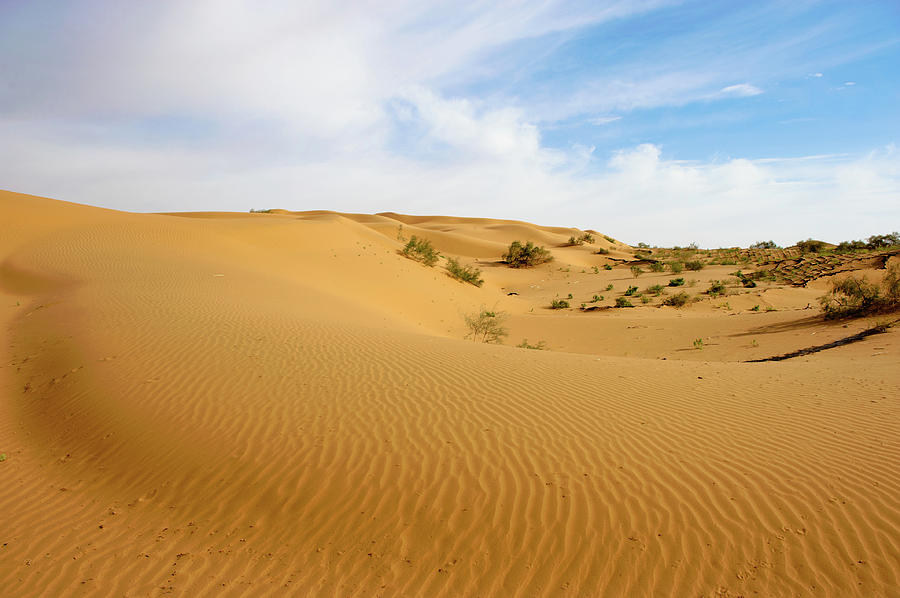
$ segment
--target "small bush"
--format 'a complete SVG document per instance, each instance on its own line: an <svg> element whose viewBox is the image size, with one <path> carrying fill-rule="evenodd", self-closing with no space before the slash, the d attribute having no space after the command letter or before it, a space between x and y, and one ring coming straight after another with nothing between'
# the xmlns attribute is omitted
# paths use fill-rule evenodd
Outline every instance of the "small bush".
<svg viewBox="0 0 900 598"><path fill-rule="evenodd" d="M439 255L428 239L418 239L414 234L407 243L401 253L408 258L421 262L427 266L431 267L438 261Z"/></svg>
<svg viewBox="0 0 900 598"><path fill-rule="evenodd" d="M863 277L849 276L840 280L832 281L831 291L826 295L819 298L826 319L861 316L884 312L893 311L900 309L900 265L893 265L887 270L880 287Z"/></svg>
<svg viewBox="0 0 900 598"><path fill-rule="evenodd" d="M615 308L625 308L634 307L632 303L628 300L623 297L618 297L615 302Z"/></svg>
<svg viewBox="0 0 900 598"><path fill-rule="evenodd" d="M611 237L607 235L603 235L604 239L613 244L616 244L617 242L616 240Z"/></svg>
<svg viewBox="0 0 900 598"><path fill-rule="evenodd" d="M664 263L660 262L654 262L650 264L650 270L654 272L664 272L666 267Z"/></svg>
<svg viewBox="0 0 900 598"><path fill-rule="evenodd" d="M447 257L446 270L450 276L458 280L472 284L480 288L484 282L481 276L481 270L469 265L461 265L455 258Z"/></svg>
<svg viewBox="0 0 900 598"><path fill-rule="evenodd" d="M757 304L750 308L750 311L758 312L760 308L760 306L761 305Z"/></svg>
<svg viewBox="0 0 900 598"><path fill-rule="evenodd" d="M678 274L682 272L684 268L684 263L679 261L674 261L667 264L670 270L674 274Z"/></svg>
<svg viewBox="0 0 900 598"><path fill-rule="evenodd" d="M632 265L630 269L633 276L635 278L639 277L642 273L644 273L643 269L636 265Z"/></svg>
<svg viewBox="0 0 900 598"><path fill-rule="evenodd" d="M691 271L698 271L703 269L704 265L701 261L697 260L691 260L693 261L688 261L683 264L685 268Z"/></svg>
<svg viewBox="0 0 900 598"><path fill-rule="evenodd" d="M693 345L695 349L700 350L702 350L704 345L703 340L702 338L698 338L693 341Z"/></svg>
<svg viewBox="0 0 900 598"><path fill-rule="evenodd" d="M642 295L641 298L641 300L642 304L646 304L651 302L652 298L646 295Z"/></svg>
<svg viewBox="0 0 900 598"><path fill-rule="evenodd" d="M629 286L627 290L625 291L624 295L627 296L632 296L637 292L638 288L637 286Z"/></svg>
<svg viewBox="0 0 900 598"><path fill-rule="evenodd" d="M711 282L710 286L707 290L707 294L712 297L716 297L727 293L727 289L725 283L719 280L715 280Z"/></svg>
<svg viewBox="0 0 900 598"><path fill-rule="evenodd" d="M690 297L688 293L682 291L666 298L662 303L662 305L675 307L679 308L684 306L690 301Z"/></svg>
<svg viewBox="0 0 900 598"><path fill-rule="evenodd" d="M610 284L608 284L605 290L608 291L609 291L613 290L614 286L611 282Z"/></svg>
<svg viewBox="0 0 900 598"><path fill-rule="evenodd" d="M682 286L685 284L685 280L682 276L678 278L670 279L669 283L668 284L669 287L675 287Z"/></svg>
<svg viewBox="0 0 900 598"><path fill-rule="evenodd" d="M472 338L473 342L498 343L508 335L508 331L502 325L508 315L503 312L488 310L483 307L478 312L464 316L465 321L468 331L464 338Z"/></svg>
<svg viewBox="0 0 900 598"><path fill-rule="evenodd" d="M503 261L513 268L530 267L551 261L553 259L549 251L542 247L536 246L529 240L523 245L520 241L516 240L511 243L508 250L502 257Z"/></svg>
<svg viewBox="0 0 900 598"><path fill-rule="evenodd" d="M614 268L608 264L606 264L602 267L604 267L604 270L610 271Z"/></svg>
<svg viewBox="0 0 900 598"><path fill-rule="evenodd" d="M663 292L664 287L660 284L656 284L648 287L644 292L658 296Z"/></svg>
<svg viewBox="0 0 900 598"><path fill-rule="evenodd" d="M570 306L569 302L564 299L552 299L550 306L551 309L560 309L569 308Z"/></svg>
<svg viewBox="0 0 900 598"><path fill-rule="evenodd" d="M603 248L599 248L593 253L603 255L607 255L611 252L607 249Z"/></svg>
<svg viewBox="0 0 900 598"><path fill-rule="evenodd" d="M546 345L545 341L539 341L536 345L532 345L528 343L527 339L523 339L523 341L516 347L521 348L535 350L546 350Z"/></svg>
<svg viewBox="0 0 900 598"><path fill-rule="evenodd" d="M594 303L599 302L604 300L604 297L596 294L595 293L590 301L592 303Z"/></svg>
<svg viewBox="0 0 900 598"><path fill-rule="evenodd" d="M778 245L773 241L769 240L770 241L763 241L757 242L751 245L750 244L750 249L777 249Z"/></svg>

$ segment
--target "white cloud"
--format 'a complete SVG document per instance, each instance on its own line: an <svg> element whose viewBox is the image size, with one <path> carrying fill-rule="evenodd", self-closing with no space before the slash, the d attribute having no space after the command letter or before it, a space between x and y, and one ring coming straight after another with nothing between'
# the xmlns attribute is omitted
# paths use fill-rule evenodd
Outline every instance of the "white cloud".
<svg viewBox="0 0 900 598"><path fill-rule="evenodd" d="M598 126L602 126L614 122L621 120L623 118L620 116L607 115L609 116L601 116L590 119L589 120L590 123Z"/></svg>
<svg viewBox="0 0 900 598"><path fill-rule="evenodd" d="M759 95L765 92L755 86L747 83L742 83L725 87L720 90L720 94L724 95L740 97L747 97Z"/></svg>

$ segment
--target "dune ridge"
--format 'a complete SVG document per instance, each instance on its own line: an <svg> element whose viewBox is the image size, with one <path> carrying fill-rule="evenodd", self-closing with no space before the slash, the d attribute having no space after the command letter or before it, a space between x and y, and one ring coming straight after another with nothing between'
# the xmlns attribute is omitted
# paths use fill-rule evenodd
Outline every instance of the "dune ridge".
<svg viewBox="0 0 900 598"><path fill-rule="evenodd" d="M780 363L752 364L590 353L591 340L583 339L574 352L525 350L463 341L461 315L488 303L512 312L511 327L528 324L538 330L550 316L531 315L529 297L506 295L508 288L554 271L522 273L488 266L511 233L561 243L571 232L496 221L421 217L343 215L326 212L206 216L127 214L2 192L0 205L16 224L0 244L6 354L0 369L3 494L0 498L0 585L18 595L188 595L505 596L696 595L892 596L900 594L900 443L898 352L869 359L870 346ZM397 255L396 222L403 222L405 234L426 234L442 251L479 260L488 283L474 288ZM626 343L632 330L605 322L605 344ZM573 248L567 264L588 263L589 249ZM656 316L615 316L636 323ZM880 346L897 347L892 333Z"/></svg>

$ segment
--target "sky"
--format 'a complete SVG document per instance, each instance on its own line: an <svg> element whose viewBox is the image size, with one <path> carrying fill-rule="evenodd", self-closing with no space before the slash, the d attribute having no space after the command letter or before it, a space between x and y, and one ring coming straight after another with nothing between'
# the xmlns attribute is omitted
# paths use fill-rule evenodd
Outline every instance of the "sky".
<svg viewBox="0 0 900 598"><path fill-rule="evenodd" d="M386 1L376 2L205 0L151 2L0 0L0 188L126 211L244 211L268 208L428 214L519 219L539 224L593 229L633 244L740 246L767 239L786 246L810 237L835 242L900 230L900 1L763 0L748 2L649 0Z"/></svg>

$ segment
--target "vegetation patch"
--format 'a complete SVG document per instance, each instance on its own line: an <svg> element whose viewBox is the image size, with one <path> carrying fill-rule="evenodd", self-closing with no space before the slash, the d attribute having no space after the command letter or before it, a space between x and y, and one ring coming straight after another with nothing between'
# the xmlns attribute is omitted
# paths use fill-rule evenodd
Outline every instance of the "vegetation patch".
<svg viewBox="0 0 900 598"><path fill-rule="evenodd" d="M679 308L684 306L690 302L690 295L683 291L677 293L666 298L662 303L662 305L667 306L671 306Z"/></svg>
<svg viewBox="0 0 900 598"><path fill-rule="evenodd" d="M527 241L524 245L519 241L515 240L510 245L507 252L502 257L503 261L513 268L517 268L530 267L551 261L553 258L549 251L542 247L534 245L531 241Z"/></svg>
<svg viewBox="0 0 900 598"><path fill-rule="evenodd" d="M553 309L564 309L570 307L568 300L564 299L556 299L556 298L551 301L550 308Z"/></svg>
<svg viewBox="0 0 900 598"><path fill-rule="evenodd" d="M496 343L500 343L508 334L508 330L502 325L508 316L505 312L490 310L483 307L477 312L464 316L465 321L468 331L464 338L471 338L473 342Z"/></svg>
<svg viewBox="0 0 900 598"><path fill-rule="evenodd" d="M669 287L675 287L682 286L685 284L685 280L682 276L678 278L670 279L669 283L668 284Z"/></svg>
<svg viewBox="0 0 900 598"><path fill-rule="evenodd" d="M615 302L615 308L627 308L634 307L632 303L627 299L623 297L618 297Z"/></svg>
<svg viewBox="0 0 900 598"><path fill-rule="evenodd" d="M455 258L447 257L446 270L451 277L464 282L470 283L477 287L481 287L484 281L481 277L481 270L471 265L462 265Z"/></svg>
<svg viewBox="0 0 900 598"><path fill-rule="evenodd" d="M439 255L432 245L430 241L426 239L420 239L413 235L406 244L401 252L406 257L418 261L429 267L433 266L438 261Z"/></svg>
<svg viewBox="0 0 900 598"><path fill-rule="evenodd" d="M869 281L864 277L851 276L838 280L832 281L829 293L819 298L826 319L831 319L862 316L893 311L900 309L900 265L893 265L886 272L880 286Z"/></svg>

